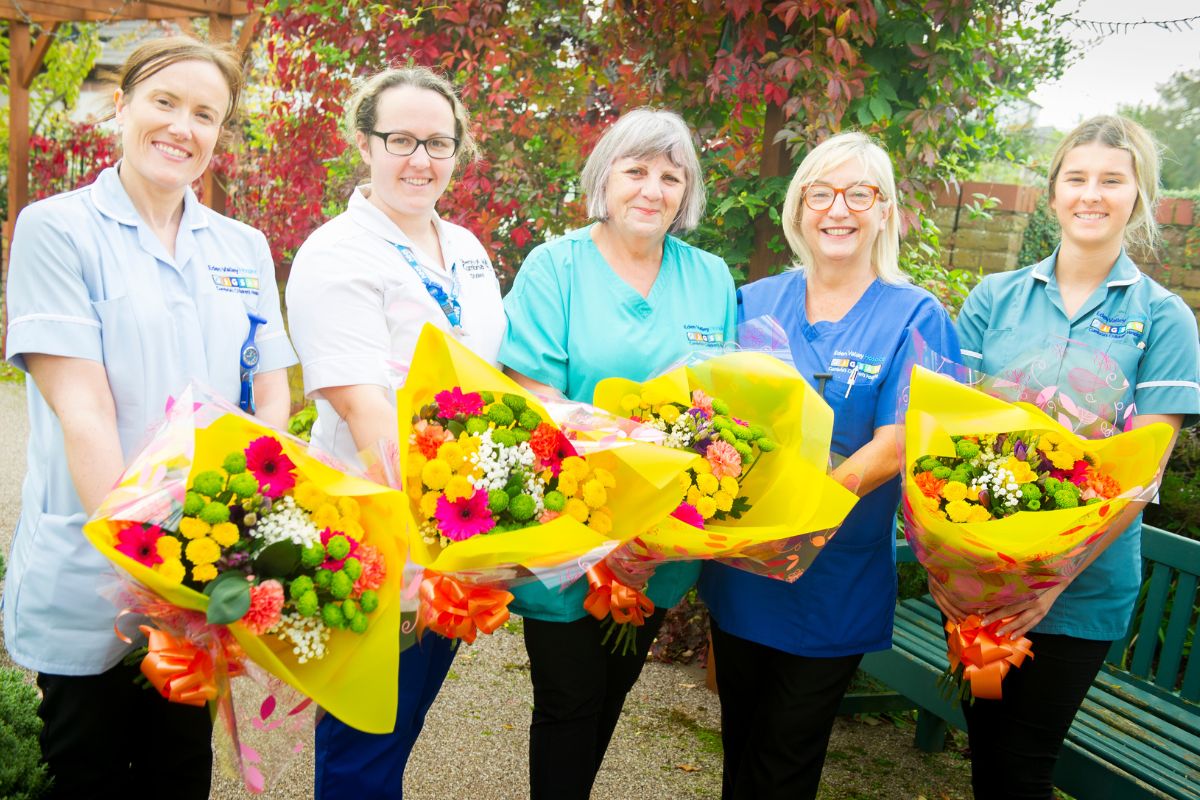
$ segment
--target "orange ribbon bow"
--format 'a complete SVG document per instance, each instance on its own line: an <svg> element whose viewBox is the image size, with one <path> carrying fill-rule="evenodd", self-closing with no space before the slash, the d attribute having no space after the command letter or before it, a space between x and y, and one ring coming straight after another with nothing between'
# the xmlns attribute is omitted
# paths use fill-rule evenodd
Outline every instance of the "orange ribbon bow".
<svg viewBox="0 0 1200 800"><path fill-rule="evenodd" d="M491 634L509 619L508 605L515 597L505 590L464 583L441 574L427 572L420 588L422 603L420 621L423 626L449 638L459 638L469 643L473 643L478 632Z"/></svg>
<svg viewBox="0 0 1200 800"><path fill-rule="evenodd" d="M981 617L977 615L970 615L960 623L947 622L945 626L948 636L948 655L951 673L955 671L961 663L964 668L964 675L970 682L973 697L987 699L1001 699L1001 682L1011 667L1019 667L1027 656L1032 658L1032 642L1025 637L1014 640L1008 635L998 636L995 631L1007 620L997 620L985 626Z"/></svg>
<svg viewBox="0 0 1200 800"><path fill-rule="evenodd" d="M600 562L587 570L586 575L591 588L584 602L584 608L595 618L602 621L610 614L617 624L631 623L638 626L645 624L645 618L654 613L655 605L645 594L618 581L611 568L605 562Z"/></svg>
<svg viewBox="0 0 1200 800"><path fill-rule="evenodd" d="M162 696L173 702L201 707L218 696L213 660L208 652L188 641L147 625L143 625L139 628L148 638L149 651L141 663L141 671Z"/></svg>

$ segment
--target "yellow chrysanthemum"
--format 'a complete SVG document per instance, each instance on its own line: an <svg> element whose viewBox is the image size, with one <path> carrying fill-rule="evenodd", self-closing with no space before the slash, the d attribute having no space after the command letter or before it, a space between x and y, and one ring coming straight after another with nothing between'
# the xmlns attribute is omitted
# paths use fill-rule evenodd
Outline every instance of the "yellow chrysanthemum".
<svg viewBox="0 0 1200 800"><path fill-rule="evenodd" d="M616 486L616 480L614 475L609 471L603 468L598 467L593 470L593 476L600 481L601 485L606 488L612 488Z"/></svg>
<svg viewBox="0 0 1200 800"><path fill-rule="evenodd" d="M975 502L979 500L980 493L980 489L976 486L972 486L967 489L966 499Z"/></svg>
<svg viewBox="0 0 1200 800"><path fill-rule="evenodd" d="M193 567L192 574L193 580L203 583L213 580L217 575L217 569L211 564L201 564Z"/></svg>
<svg viewBox="0 0 1200 800"><path fill-rule="evenodd" d="M562 468L569 471L579 480L586 478L589 473L590 469L587 463L583 458L576 456L569 456L562 461Z"/></svg>
<svg viewBox="0 0 1200 800"><path fill-rule="evenodd" d="M946 514L950 521L959 523L968 521L972 512L973 505L963 500L958 500L947 504L945 510Z"/></svg>
<svg viewBox="0 0 1200 800"><path fill-rule="evenodd" d="M453 474L449 464L441 459L433 459L425 464L420 473L423 484L431 489L438 490L443 489L451 478Z"/></svg>
<svg viewBox="0 0 1200 800"><path fill-rule="evenodd" d="M611 517L601 514L593 514L588 521L588 527L602 535L607 535L612 531L613 525Z"/></svg>
<svg viewBox="0 0 1200 800"><path fill-rule="evenodd" d="M681 412L679 411L678 407L673 404L667 404L662 406L659 413L663 420L668 424L674 424L678 418Z"/></svg>
<svg viewBox="0 0 1200 800"><path fill-rule="evenodd" d="M666 400L656 389L647 388L642 390L641 395L641 405L648 407L653 408Z"/></svg>
<svg viewBox="0 0 1200 800"><path fill-rule="evenodd" d="M220 546L212 539L208 537L200 537L189 542L185 550L186 558L194 564L211 564L220 558L221 552Z"/></svg>
<svg viewBox="0 0 1200 800"><path fill-rule="evenodd" d="M183 517L180 523L180 532L186 539L195 539L207 535L211 528L209 524L197 518L191 517Z"/></svg>
<svg viewBox="0 0 1200 800"><path fill-rule="evenodd" d="M427 461L423 454L418 450L414 449L410 453L408 458L406 475L411 476L419 476Z"/></svg>
<svg viewBox="0 0 1200 800"><path fill-rule="evenodd" d="M735 497L737 496L740 490L740 486L736 478L726 475L720 479L720 486L721 490Z"/></svg>
<svg viewBox="0 0 1200 800"><path fill-rule="evenodd" d="M423 493L425 488L419 476L408 478L405 483L406 492L410 497L419 498Z"/></svg>
<svg viewBox="0 0 1200 800"><path fill-rule="evenodd" d="M468 458L473 453L477 453L481 444L481 440L477 437L465 432L459 435L458 443L464 454Z"/></svg>
<svg viewBox="0 0 1200 800"><path fill-rule="evenodd" d="M566 496L571 497L577 493L579 488L577 479L574 474L565 469L560 472L558 480L558 490Z"/></svg>
<svg viewBox="0 0 1200 800"><path fill-rule="evenodd" d="M178 558L166 559L155 567L155 570L167 581L173 584L177 584L181 583L185 575L185 568Z"/></svg>
<svg viewBox="0 0 1200 800"><path fill-rule="evenodd" d="M234 523L225 522L213 526L210 536L222 547L229 547L238 541L240 534L238 527Z"/></svg>
<svg viewBox="0 0 1200 800"><path fill-rule="evenodd" d="M360 540L364 537L365 533L360 521L342 518L339 523L339 527L342 533L353 538Z"/></svg>
<svg viewBox="0 0 1200 800"><path fill-rule="evenodd" d="M459 475L455 475L446 482L444 492L448 500L452 501L473 496L476 490L469 480Z"/></svg>
<svg viewBox="0 0 1200 800"><path fill-rule="evenodd" d="M357 501L350 497L341 497L336 504L343 519L359 520L361 517L361 509Z"/></svg>
<svg viewBox="0 0 1200 800"><path fill-rule="evenodd" d="M686 502L694 507L697 505L700 500L704 496L697 487L693 486L687 491Z"/></svg>
<svg viewBox="0 0 1200 800"><path fill-rule="evenodd" d="M441 445L437 453L438 459L446 462L452 470L456 470L466 461L466 456L461 447L455 440Z"/></svg>
<svg viewBox="0 0 1200 800"><path fill-rule="evenodd" d="M957 481L949 481L942 487L941 494L946 500L951 502L963 500L967 496L968 488L964 483Z"/></svg>
<svg viewBox="0 0 1200 800"><path fill-rule="evenodd" d="M975 505L972 509L967 521L972 523L979 522L985 522L991 519L991 513L985 508L983 506Z"/></svg>
<svg viewBox="0 0 1200 800"><path fill-rule="evenodd" d="M438 491L430 491L422 496L419 504L421 514L427 518L434 518L436 511L438 498L442 497L442 493Z"/></svg>
<svg viewBox="0 0 1200 800"><path fill-rule="evenodd" d="M572 498L567 501L564 512L582 523L586 523L589 516L589 509L585 503L577 498Z"/></svg>
<svg viewBox="0 0 1200 800"><path fill-rule="evenodd" d="M327 495L313 483L309 481L305 481L297 484L294 488L293 493L293 497L297 505L306 511L313 512L321 505L327 501Z"/></svg>
<svg viewBox="0 0 1200 800"><path fill-rule="evenodd" d="M637 411L641 406L641 398L635 394L625 394L620 401L621 408L627 413L631 414Z"/></svg>
<svg viewBox="0 0 1200 800"><path fill-rule="evenodd" d="M718 490L713 496L717 509L724 512L731 511L734 497L723 490Z"/></svg>
<svg viewBox="0 0 1200 800"><path fill-rule="evenodd" d="M166 561L174 559L178 560L182 551L182 546L180 540L172 536L163 535L156 542L156 549L158 556Z"/></svg>
<svg viewBox="0 0 1200 800"><path fill-rule="evenodd" d="M698 474L708 473L712 473L712 466L707 460L702 459L691 468Z"/></svg>
<svg viewBox="0 0 1200 800"><path fill-rule="evenodd" d="M697 476L696 480L696 484L699 490L705 494L711 495L718 491L720 487L720 481L711 473L702 473Z"/></svg>
<svg viewBox="0 0 1200 800"><path fill-rule="evenodd" d="M678 474L677 478L681 489L685 494L692 486L692 479L690 474L686 472Z"/></svg>
<svg viewBox="0 0 1200 800"><path fill-rule="evenodd" d="M945 513L941 510L940 504L940 500L936 498L932 498L923 495L922 500L925 506L926 510L944 519L946 517Z"/></svg>
<svg viewBox="0 0 1200 800"><path fill-rule="evenodd" d="M1012 472L1017 483L1021 484L1037 481L1037 475L1027 462L1019 460L1014 457L1010 457L1005 464L1005 468Z"/></svg>
<svg viewBox="0 0 1200 800"><path fill-rule="evenodd" d="M717 511L717 505L715 500L711 497L703 496L699 500L695 505L696 510L704 519L708 519L715 515Z"/></svg>
<svg viewBox="0 0 1200 800"><path fill-rule="evenodd" d="M312 522L318 529L331 528L336 527L340 518L336 507L331 503L326 502L317 508L312 514Z"/></svg>
<svg viewBox="0 0 1200 800"><path fill-rule="evenodd" d="M607 493L604 487L599 480L594 478L584 482L582 496L584 501L587 506L591 508L598 508L604 505L607 501Z"/></svg>

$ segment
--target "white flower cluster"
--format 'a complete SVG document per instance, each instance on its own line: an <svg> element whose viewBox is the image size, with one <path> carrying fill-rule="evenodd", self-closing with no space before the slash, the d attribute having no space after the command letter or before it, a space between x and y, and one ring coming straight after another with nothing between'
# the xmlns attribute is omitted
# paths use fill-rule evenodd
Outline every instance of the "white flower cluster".
<svg viewBox="0 0 1200 800"><path fill-rule="evenodd" d="M264 546L289 539L302 547L320 542L320 532L312 522L307 512L298 507L291 496L286 496L273 504L271 510L261 515L256 524L249 532L251 536L262 540Z"/></svg>
<svg viewBox="0 0 1200 800"><path fill-rule="evenodd" d="M501 490L505 488L512 473L518 469L523 470L527 476L524 487L525 492L534 498L537 515L543 511L543 483L538 477L535 467L537 456L528 442L521 442L513 446L508 446L494 442L491 428L480 435L480 445L477 451L470 455L470 462L479 468L481 474L472 480L473 487L484 491Z"/></svg>
<svg viewBox="0 0 1200 800"><path fill-rule="evenodd" d="M672 424L668 425L661 417L655 417L645 421L647 426L663 431L666 435L662 444L666 447L676 449L690 449L698 437L698 432L695 426L695 420L688 413L681 413Z"/></svg>
<svg viewBox="0 0 1200 800"><path fill-rule="evenodd" d="M993 500L1011 508L1017 507L1021 496L1018 483L1013 473L993 458L985 458L984 474L973 479L970 487L987 491ZM980 452L992 452L989 448Z"/></svg>
<svg viewBox="0 0 1200 800"><path fill-rule="evenodd" d="M280 621L270 632L275 634L280 640L292 642L292 652L297 658L298 663L302 664L308 661L323 658L326 653L326 645L332 633L319 617L306 617L294 611L286 611L282 616Z"/></svg>

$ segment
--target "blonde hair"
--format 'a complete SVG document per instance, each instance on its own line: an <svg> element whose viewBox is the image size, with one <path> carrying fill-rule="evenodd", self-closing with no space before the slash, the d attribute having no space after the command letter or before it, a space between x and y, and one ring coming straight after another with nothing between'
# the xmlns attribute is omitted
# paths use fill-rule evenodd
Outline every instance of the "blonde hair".
<svg viewBox="0 0 1200 800"><path fill-rule="evenodd" d="M478 159L478 147L470 131L469 115L452 84L445 77L425 67L410 66L401 68L389 68L370 76L359 83L346 106L346 136L352 147L356 145L356 133L362 132L368 135L376 129L379 97L388 90L399 87L410 87L432 91L444 97L450 105L455 123L455 137L459 142L455 161L461 166Z"/></svg>
<svg viewBox="0 0 1200 800"><path fill-rule="evenodd" d="M685 185L679 208L669 230L674 233L692 230L698 225L705 208L706 194L703 178L691 131L684 120L675 112L642 106L625 114L605 132L589 156L581 173L581 189L587 200L587 209L590 217L603 222L608 218L607 203L607 183L614 163L621 158L650 159L665 156L674 166L683 170Z"/></svg>
<svg viewBox="0 0 1200 800"><path fill-rule="evenodd" d="M1138 123L1117 115L1102 115L1086 120L1065 136L1056 149L1050 163L1048 185L1050 200L1055 198L1055 185L1064 160L1068 152L1079 146L1096 143L1128 152L1131 157L1138 197L1125 228L1125 239L1128 244L1152 248L1158 243L1159 231L1154 212L1157 201L1160 167L1158 146L1151 134Z"/></svg>
<svg viewBox="0 0 1200 800"><path fill-rule="evenodd" d="M856 161L865 169L867 180L880 188L881 195L876 202L892 204L872 247L871 265L878 278L889 284L906 284L910 279L899 267L900 234L899 217L895 207L897 193L892 163L886 151L869 137L859 132L848 132L833 136L812 149L802 161L791 181L783 207L783 227L785 235L797 259L795 269L803 269L811 264L813 255L803 238L800 222L803 211L803 195L810 185L832 170L849 161Z"/></svg>

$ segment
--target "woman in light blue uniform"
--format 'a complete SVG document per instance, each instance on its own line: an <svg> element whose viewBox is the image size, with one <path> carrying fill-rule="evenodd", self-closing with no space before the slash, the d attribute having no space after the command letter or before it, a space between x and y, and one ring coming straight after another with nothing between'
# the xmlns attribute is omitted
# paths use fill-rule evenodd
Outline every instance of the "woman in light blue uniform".
<svg viewBox="0 0 1200 800"><path fill-rule="evenodd" d="M691 135L684 121L672 112L638 109L622 117L601 139L582 170L582 185L595 223L535 248L525 261L504 304L510 323L498 358L519 381L530 388L590 403L596 383L615 375L637 381L653 377L693 350L721 351L734 334L735 302L732 280L725 262L668 234L695 228L704 209L704 186ZM513 610L522 615L534 691L534 706L530 734L530 778L532 799L587 800L628 692L637 679L666 610L675 605L694 582L699 568L693 562L660 565L644 590L657 608L638 632L636 653L620 656L601 643L601 624L585 612L586 581L577 581L563 591L535 583L516 588Z"/></svg>
<svg viewBox="0 0 1200 800"><path fill-rule="evenodd" d="M39 673L42 750L54 780L52 797L123 797L144 785L171 785L173 796L207 798L211 763L208 709L174 704L134 683L138 670L120 663L130 649L113 632L117 610L98 594L114 572L109 562L84 539L81 529L164 412L166 401L196 380L275 426L286 424L289 402L285 368L296 361L282 325L271 254L263 234L201 206L188 186L202 174L237 105L242 80L240 62L232 52L185 38L164 38L139 46L119 73L115 104L124 158L89 186L32 204L18 217L11 254L7 359L30 374L27 389L30 425L28 467L3 599L5 640L13 660Z"/></svg>
<svg viewBox="0 0 1200 800"><path fill-rule="evenodd" d="M833 475L862 498L805 574L790 585L716 563L705 563L698 588L710 609L724 748L723 800L815 798L836 709L864 653L890 648L896 591L895 517L900 495L898 436L901 420L899 405L911 365L910 343L917 333L937 352L958 354L957 339L947 313L930 293L911 285L898 267L899 231L894 174L887 153L860 133L847 133L833 137L809 152L792 179L783 210L784 231L797 257L798 268L741 288L739 320L772 314L787 332L796 368L818 389L834 411L832 453L845 458Z"/></svg>
<svg viewBox="0 0 1200 800"><path fill-rule="evenodd" d="M1195 317L1185 303L1140 271L1123 248L1126 241L1152 246L1156 236L1154 212L1159 170L1156 146L1143 127L1121 117L1103 116L1086 121L1064 138L1050 163L1049 202L1062 228L1061 244L1047 260L1020 270L988 276L969 295L957 322L966 364L998 376L1045 348L1048 338L1067 340L1109 355L1129 382L1116 425L1131 417L1134 428L1158 421L1178 428L1195 423L1200 412L1200 348ZM1112 642L1124 636L1141 583L1140 531L1142 503L1133 503L1110 529L1100 554L1071 580L1042 594L1038 599L993 611L985 621L1013 617L999 632L1030 636L1036 656L1006 676L1002 700L979 700L963 706L969 730L975 798L1052 798L1052 773L1066 733ZM929 588L946 615L956 620L966 616L934 581Z"/></svg>

